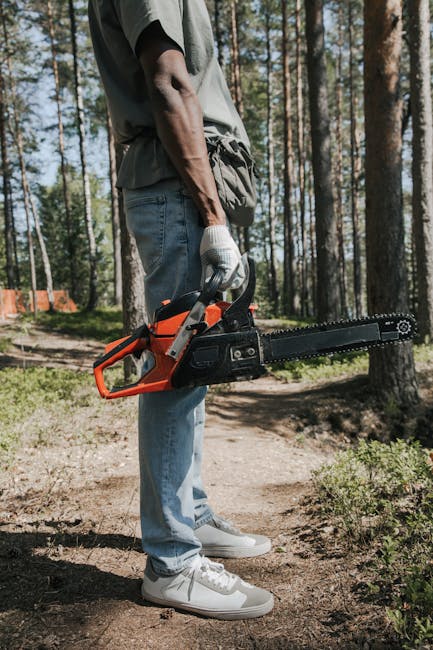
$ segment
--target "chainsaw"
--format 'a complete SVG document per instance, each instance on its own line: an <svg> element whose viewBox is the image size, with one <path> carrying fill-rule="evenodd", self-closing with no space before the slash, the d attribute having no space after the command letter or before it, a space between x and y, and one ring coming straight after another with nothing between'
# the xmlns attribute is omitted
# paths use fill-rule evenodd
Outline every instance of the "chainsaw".
<svg viewBox="0 0 433 650"><path fill-rule="evenodd" d="M266 373L266 365L274 362L307 359L319 356L372 348L412 339L416 333L416 321L412 315L400 313L370 316L266 333L262 333L254 324L254 313L257 307L253 303L256 279L253 259L244 257L246 281L232 302L216 299L222 279L221 271L216 271L201 291L193 291L171 301L165 300L156 311L151 324L143 324L131 335L108 344L103 355L94 362L94 371L97 387L102 397L109 399L180 388L255 379ZM146 357L144 374L135 382L125 386L106 387L103 372L129 355L138 359Z"/></svg>

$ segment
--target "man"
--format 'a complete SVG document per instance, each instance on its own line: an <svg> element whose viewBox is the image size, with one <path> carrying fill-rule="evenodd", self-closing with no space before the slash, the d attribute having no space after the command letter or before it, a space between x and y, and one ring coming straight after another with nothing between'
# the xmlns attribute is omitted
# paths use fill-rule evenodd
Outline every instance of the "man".
<svg viewBox="0 0 433 650"><path fill-rule="evenodd" d="M239 287L245 278L239 250L230 234L207 156L205 134L229 134L248 145L248 139L215 57L211 26L204 0L89 0L89 20L96 59L104 86L117 140L129 145L119 172L118 183L123 192L128 228L135 237L146 275L145 290L146 309L150 318L163 299L176 297L199 287L211 270L223 270L221 290ZM141 591L146 600L220 618L248 618L263 615L273 608L273 597L269 592L246 583L206 557L250 557L267 552L271 545L266 537L241 533L211 510L200 478L204 419L205 387L141 395L139 411L139 442L142 545L148 557Z"/></svg>

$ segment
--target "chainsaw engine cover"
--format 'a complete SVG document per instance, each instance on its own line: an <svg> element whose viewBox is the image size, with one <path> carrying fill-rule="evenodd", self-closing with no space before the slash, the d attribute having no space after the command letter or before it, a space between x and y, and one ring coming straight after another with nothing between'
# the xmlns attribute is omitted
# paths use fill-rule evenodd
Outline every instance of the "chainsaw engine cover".
<svg viewBox="0 0 433 650"><path fill-rule="evenodd" d="M249 330L220 334L210 334L194 337L187 348L172 377L172 384L174 388L189 387L257 378L266 372L263 362L259 334L255 327Z"/></svg>

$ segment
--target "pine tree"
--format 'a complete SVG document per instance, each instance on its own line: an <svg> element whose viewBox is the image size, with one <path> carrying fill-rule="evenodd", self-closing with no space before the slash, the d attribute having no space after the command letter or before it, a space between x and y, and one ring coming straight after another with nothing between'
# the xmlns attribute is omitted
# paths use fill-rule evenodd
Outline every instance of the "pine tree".
<svg viewBox="0 0 433 650"><path fill-rule="evenodd" d="M379 0L375 3L367 2L364 7L364 94L366 141L366 158L365 163L366 185L367 284L369 313L405 312L408 308L407 278L405 261L404 232L401 177L402 167L402 103L399 86L400 61L402 37L402 11L401 0ZM369 377L373 390L384 400L391 400L399 405L409 406L418 401L418 392L411 344L407 344L370 351Z"/></svg>
<svg viewBox="0 0 433 650"><path fill-rule="evenodd" d="M307 53L310 112L315 201L316 224L317 268L317 289L318 317L320 321L332 320L340 316L340 297L338 277L337 246L337 222L334 210L334 204L330 139L330 126L328 105L323 17L323 0L305 0Z"/></svg>

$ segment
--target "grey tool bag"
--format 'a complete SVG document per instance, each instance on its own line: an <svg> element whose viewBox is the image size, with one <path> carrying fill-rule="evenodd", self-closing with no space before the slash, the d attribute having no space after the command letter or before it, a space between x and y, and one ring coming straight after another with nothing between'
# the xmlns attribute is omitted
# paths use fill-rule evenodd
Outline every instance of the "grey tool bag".
<svg viewBox="0 0 433 650"><path fill-rule="evenodd" d="M218 136L206 136L209 159L215 180L221 204L231 223L237 226L249 227L253 221L257 201L255 171L254 161L245 145L229 136Z"/></svg>

